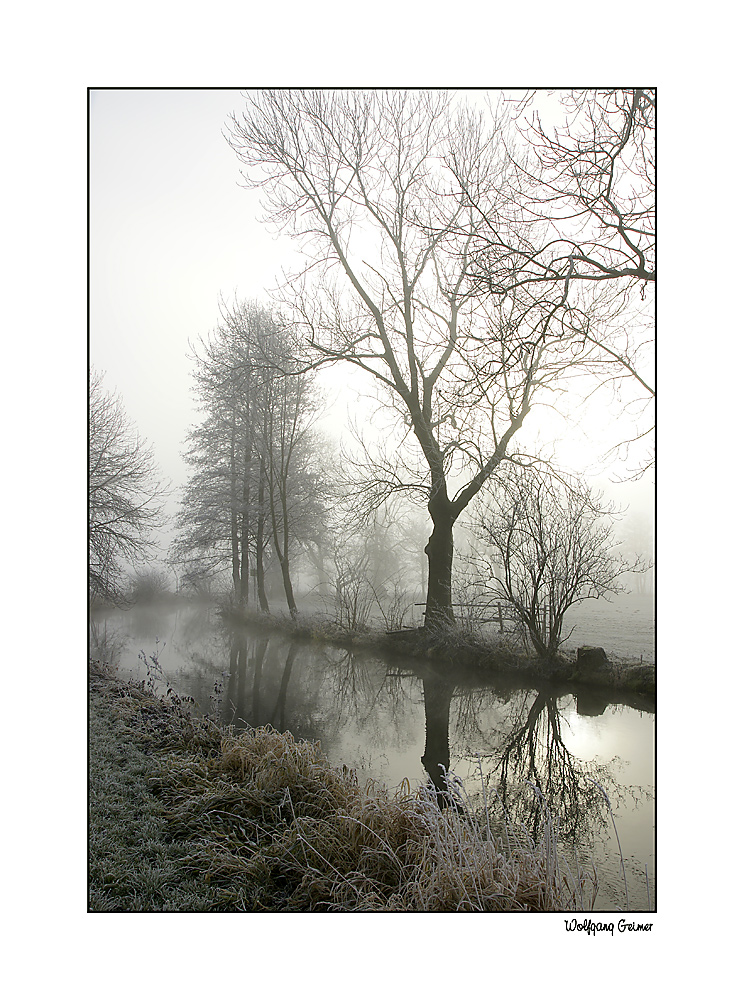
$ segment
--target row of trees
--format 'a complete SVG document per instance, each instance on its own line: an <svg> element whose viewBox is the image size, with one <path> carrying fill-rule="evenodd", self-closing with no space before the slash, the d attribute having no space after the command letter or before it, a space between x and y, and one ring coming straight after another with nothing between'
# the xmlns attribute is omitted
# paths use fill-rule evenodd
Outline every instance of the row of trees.
<svg viewBox="0 0 744 1000"><path fill-rule="evenodd" d="M296 613L291 563L302 551L317 577L316 590L333 601L339 625L358 630L375 614L390 628L400 627L417 590L417 542L421 530L397 504L378 509L365 526L338 502L321 467L321 451L311 426L316 407L307 376L284 376L278 366L288 336L266 310L251 302L225 313L225 324L203 343L195 371L204 421L190 432L189 459L195 469L184 493L179 522L181 532L172 554L186 588L229 570L236 602L246 604L253 579L253 595L263 610L269 610L264 571L266 561L279 565L288 607ZM564 615L576 601L618 591L621 574L639 567L612 553L611 512L578 481L569 486L539 472L508 466L486 486L465 526L475 544L462 562L470 576L470 622L489 616L494 601L508 606L540 655L554 655L560 646ZM151 451L135 433L117 398L103 391L100 375L93 373L91 409L91 596L108 601L122 596L122 559L133 562L145 555L149 532L161 523L162 486L156 479ZM132 579L132 599L154 599L169 587L163 572L138 570ZM246 347L258 348L246 359Z"/></svg>
<svg viewBox="0 0 744 1000"><path fill-rule="evenodd" d="M243 605L248 601L253 577L259 607L267 612L266 572L267 558L277 561L288 606L294 616L297 612L291 569L292 554L298 543L317 543L325 518L319 447L312 430L319 403L308 372L292 372L303 349L292 330L256 302L245 302L222 310L222 322L193 352L195 386L203 421L189 432L186 458L193 471L185 490L178 524L180 531L173 556L185 566L185 581L211 575L229 564L235 599Z"/></svg>
<svg viewBox="0 0 744 1000"><path fill-rule="evenodd" d="M370 513L353 509L346 495L348 485L313 427L320 403L309 371L294 372L305 348L269 310L253 301L222 309L222 323L194 352L194 377L203 419L189 434L188 460L194 470L185 490L178 522L180 533L172 555L183 568L183 584L230 571L234 601L245 606L252 597L267 612L266 565L278 565L289 611L297 614L293 573L300 564L315 573L315 592L333 601L339 625L353 629L363 627L374 614L392 628L400 627L417 591L414 547L419 533L402 505L389 498ZM578 479L557 478L553 472L506 462L487 482L463 527L475 543L464 563L472 581L467 596L487 619L494 602L508 606L540 655L554 655L560 646L565 614L577 601L619 591L622 574L641 568L640 560L629 560L612 553L612 511Z"/></svg>

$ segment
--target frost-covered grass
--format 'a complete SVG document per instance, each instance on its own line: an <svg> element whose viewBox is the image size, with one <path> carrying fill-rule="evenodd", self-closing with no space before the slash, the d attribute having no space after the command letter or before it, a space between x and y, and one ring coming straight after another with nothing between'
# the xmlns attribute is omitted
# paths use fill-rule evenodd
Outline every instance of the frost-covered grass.
<svg viewBox="0 0 744 1000"><path fill-rule="evenodd" d="M535 844L482 802L469 800L457 784L450 785L454 808L440 809L432 792L424 786L412 790L405 785L393 792L374 784L361 787L353 771L329 765L317 743L302 742L267 727L240 732L191 717L178 700L160 701L141 686L119 683L94 668L91 674L91 834L90 909L141 910L426 911L530 911L590 909L597 889L594 873L571 873L558 853L552 818L546 813L540 841Z"/></svg>
<svg viewBox="0 0 744 1000"><path fill-rule="evenodd" d="M89 908L94 911L199 911L213 909L217 902L216 894L205 880L187 872L186 866L189 856L189 845L170 839L161 802L152 794L151 782L160 765L148 742L142 740L138 725L127 718L126 699L112 695L113 687L100 681L91 687L89 741Z"/></svg>

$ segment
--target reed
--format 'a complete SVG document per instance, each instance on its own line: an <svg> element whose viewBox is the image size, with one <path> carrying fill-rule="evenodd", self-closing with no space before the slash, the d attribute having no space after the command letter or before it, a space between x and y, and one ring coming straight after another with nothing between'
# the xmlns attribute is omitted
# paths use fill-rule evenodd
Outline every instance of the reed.
<svg viewBox="0 0 744 1000"><path fill-rule="evenodd" d="M577 910L596 890L596 879L584 872L573 877L558 856L554 824L546 810L541 841L536 844L502 818L496 823L487 803L474 803L449 775L450 796L461 808L440 809L434 794L424 785L412 792L405 784L391 793L385 787L371 782L362 787L353 771L331 766L316 743L295 740L291 735L265 727L240 733L226 731L217 754L169 757L157 786L169 825L176 835L202 846L200 873L220 893L225 906L290 910L391 911L446 911Z"/></svg>

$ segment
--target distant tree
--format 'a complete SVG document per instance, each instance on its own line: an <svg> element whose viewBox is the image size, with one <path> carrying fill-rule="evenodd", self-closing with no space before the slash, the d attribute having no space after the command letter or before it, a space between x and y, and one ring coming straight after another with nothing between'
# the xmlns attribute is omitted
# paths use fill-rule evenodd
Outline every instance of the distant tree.
<svg viewBox="0 0 744 1000"><path fill-rule="evenodd" d="M194 348L192 358L195 396L204 419L189 431L185 459L193 470L185 487L177 524L180 530L173 548L173 555L187 571L198 568L200 578L219 575L226 567L231 576L235 601L244 604L249 598L251 561L263 564L264 545L260 537L253 561L251 550L256 544L256 522L260 520L258 476L256 465L257 412L259 387L254 368L256 345L263 335L270 336L274 323L268 312L255 304L249 304L239 317L223 307L223 322ZM267 603L262 589L262 604Z"/></svg>
<svg viewBox="0 0 744 1000"><path fill-rule="evenodd" d="M216 573L229 566L235 600L244 605L249 599L251 577L255 579L257 599L262 610L269 610L265 577L269 546L278 562L289 609L294 615L297 610L293 589L290 561L293 547L317 531L323 517L322 492L311 427L318 405L310 374L285 370L296 364L297 352L291 333L265 308L254 302L244 302L223 310L222 324L194 350L196 393L204 416L201 424L191 429L186 457L193 470L185 489L178 521L180 531L172 554L186 567L192 565Z"/></svg>
<svg viewBox="0 0 744 1000"><path fill-rule="evenodd" d="M654 557L655 545L653 512L640 508L631 513L623 521L619 529L620 539L620 551L628 560L633 560L639 557L643 559L646 569L637 574L633 583L633 589L640 594L645 594L653 589L654 579L653 569L655 564Z"/></svg>
<svg viewBox="0 0 744 1000"><path fill-rule="evenodd" d="M533 470L509 470L491 483L481 501L472 527L485 547L480 564L484 591L510 605L538 654L548 657L556 655L561 644L564 616L571 607L588 599L598 599L623 590L621 577L626 573L645 569L640 559L630 562L616 553L610 516L615 511L602 505L601 499L580 482L567 485Z"/></svg>
<svg viewBox="0 0 744 1000"><path fill-rule="evenodd" d="M259 443L262 475L261 482L265 482L264 508L267 513L268 528L279 564L287 604L292 616L297 613L290 563L293 548L309 539L317 539L325 521L324 498L324 476L319 465L320 451L312 428L319 408L319 398L308 372L292 372L300 357L302 349L291 329L284 326L272 341L265 345L263 358L260 437Z"/></svg>
<svg viewBox="0 0 744 1000"><path fill-rule="evenodd" d="M169 595L172 582L169 573L163 569L152 568L140 569L132 575L130 585L130 598L135 603L150 603Z"/></svg>
<svg viewBox="0 0 744 1000"><path fill-rule="evenodd" d="M405 525L395 504L384 505L368 516L353 509L353 497L335 507L329 548L332 564L330 569L338 624L353 630L366 627L374 614L389 629L398 629L414 599L403 549Z"/></svg>
<svg viewBox="0 0 744 1000"><path fill-rule="evenodd" d="M129 420L119 397L104 389L102 373L92 370L90 375L89 398L89 598L111 601L121 600L125 576L122 561L132 563L143 556L150 544L152 531L162 524L162 502L167 494L167 487L159 477L151 449Z"/></svg>
<svg viewBox="0 0 744 1000"><path fill-rule="evenodd" d="M188 566L183 568L175 559L171 559L171 564L180 568L179 589L179 593L189 594L199 598L211 598L215 579L214 570L211 564L200 564L198 559L189 560Z"/></svg>
<svg viewBox="0 0 744 1000"><path fill-rule="evenodd" d="M541 309L529 286L514 280L511 301L475 294L471 278L472 250L483 220L466 195L475 189L504 214L510 213L508 176L517 169L504 147L509 126L504 114L491 124L469 107L455 107L450 94L421 91L279 91L249 92L245 113L232 119L229 141L247 170L248 184L263 187L269 221L290 231L301 243L309 261L301 274L288 283L286 301L321 362L349 362L376 378L382 404L396 417L394 459L387 464L378 457L368 488L360 494L360 502L372 510L394 492L408 493L426 504L433 526L425 549L428 559L426 627L437 630L453 623L452 592L453 525L500 464L513 458L513 442L539 393L579 359L583 348L573 310ZM518 273L522 262L510 252L502 265ZM520 234L528 246L533 235L529 221L520 222ZM456 151L461 178L445 167ZM522 323L529 298L531 324Z"/></svg>

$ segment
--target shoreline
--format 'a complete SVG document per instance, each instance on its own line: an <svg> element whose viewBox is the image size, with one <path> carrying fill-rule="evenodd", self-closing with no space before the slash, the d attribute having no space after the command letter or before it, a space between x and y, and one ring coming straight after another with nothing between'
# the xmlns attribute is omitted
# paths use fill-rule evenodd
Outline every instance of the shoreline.
<svg viewBox="0 0 744 1000"><path fill-rule="evenodd" d="M160 698L146 682L121 681L112 667L89 662L89 912L238 912L588 912L596 895L596 874L572 868L559 854L549 818L535 844L505 818L487 817L476 801L453 798L454 808L440 808L431 789L402 786L392 792L376 784L361 788L352 770L329 765L318 744L298 740L267 727L242 732L193 715L188 705L172 693Z"/></svg>
<svg viewBox="0 0 744 1000"><path fill-rule="evenodd" d="M568 693L591 692L598 695L623 696L629 706L655 711L656 693L656 664L631 660L614 659L592 663L590 656L584 666L562 653L552 660L542 660L535 654L526 653L505 642L499 646L462 635L438 637L421 629L405 629L390 633L377 631L353 632L317 617L301 614L296 618L223 607L218 611L226 622L247 627L266 634L282 634L296 639L394 658L419 660L422 667L440 669L444 667L475 672L486 681L497 676L532 681L541 685L557 686Z"/></svg>

